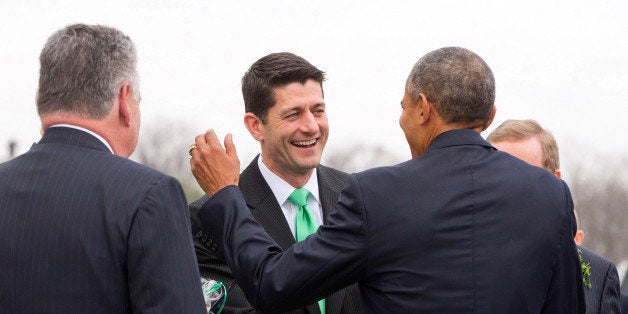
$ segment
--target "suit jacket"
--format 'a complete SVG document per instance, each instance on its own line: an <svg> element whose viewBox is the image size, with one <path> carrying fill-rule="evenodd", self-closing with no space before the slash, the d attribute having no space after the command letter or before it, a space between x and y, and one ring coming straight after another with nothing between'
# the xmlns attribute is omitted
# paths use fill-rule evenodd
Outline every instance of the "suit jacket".
<svg viewBox="0 0 628 314"><path fill-rule="evenodd" d="M217 192L201 209L192 227L196 237L205 237L216 244L209 249L225 258L247 296L257 307L271 311L283 310L312 302L328 292L353 282L359 282L364 308L369 313L584 313L584 300L578 256L572 236L573 204L567 185L546 171L496 150L475 131L462 129L443 132L432 141L426 154L395 166L378 168L350 175L327 224L314 234L284 251L269 238L251 216L237 186L229 186Z"/></svg>
<svg viewBox="0 0 628 314"><path fill-rule="evenodd" d="M0 276L0 313L203 313L205 309L200 287L199 274L195 262L185 199L180 186L175 179L127 159L113 155L102 142L88 133L75 129L63 127L54 127L47 130L40 141L26 153L0 165Z"/></svg>
<svg viewBox="0 0 628 314"><path fill-rule="evenodd" d="M295 243L295 239L274 194L263 177L258 166L258 155L242 173L239 180L240 188L251 213L270 236L282 249L286 249ZM205 247L201 238L195 238L195 248L201 276L218 280L228 286L232 286L228 293L227 301L224 312L230 313L254 312L241 289L236 282L229 268L222 259L216 258L212 252ZM324 222L327 222L327 217L334 206L347 177L346 173L321 165L316 168L320 196L323 210ZM346 289L342 289L326 297L326 313L330 314L341 313L362 313L357 285L352 285ZM205 196L190 204L190 212L193 219L204 203L209 199ZM289 313L320 313L319 305L315 302L299 310L292 311ZM215 243L209 243L210 247Z"/></svg>
<svg viewBox="0 0 628 314"><path fill-rule="evenodd" d="M628 314L628 294L624 294L622 293L620 298L621 300L621 313L626 314Z"/></svg>
<svg viewBox="0 0 628 314"><path fill-rule="evenodd" d="M602 257L582 247L578 247L582 253L583 262L589 264L591 271L590 281L591 285L591 289L585 287L584 292L586 303L586 314L617 314L621 313L620 304L620 293L618 273L614 264Z"/></svg>

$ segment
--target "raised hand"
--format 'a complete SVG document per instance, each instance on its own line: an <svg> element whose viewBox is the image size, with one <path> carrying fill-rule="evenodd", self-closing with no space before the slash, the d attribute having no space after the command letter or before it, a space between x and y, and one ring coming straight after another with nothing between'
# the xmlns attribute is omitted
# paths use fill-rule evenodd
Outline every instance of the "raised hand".
<svg viewBox="0 0 628 314"><path fill-rule="evenodd" d="M199 185L208 196L211 196L223 188L229 185L237 185L239 180L240 164L232 138L231 134L226 135L224 141L224 148L220 143L214 131L210 129L204 134L196 136L195 140L195 144L191 146L189 152L191 156L190 162L191 170Z"/></svg>

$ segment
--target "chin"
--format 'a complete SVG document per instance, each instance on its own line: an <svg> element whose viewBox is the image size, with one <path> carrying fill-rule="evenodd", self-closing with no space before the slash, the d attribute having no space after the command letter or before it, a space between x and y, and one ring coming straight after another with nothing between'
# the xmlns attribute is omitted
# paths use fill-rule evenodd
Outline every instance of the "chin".
<svg viewBox="0 0 628 314"><path fill-rule="evenodd" d="M320 159L316 159L318 160L310 160L299 163L299 169L301 169L303 173L305 173L317 167L320 163Z"/></svg>

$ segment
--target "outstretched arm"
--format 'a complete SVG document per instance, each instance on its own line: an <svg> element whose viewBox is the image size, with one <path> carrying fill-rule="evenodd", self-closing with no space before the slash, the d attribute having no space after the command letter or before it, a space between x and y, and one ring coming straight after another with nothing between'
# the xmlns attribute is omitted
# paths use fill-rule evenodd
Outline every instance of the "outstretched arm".
<svg viewBox="0 0 628 314"><path fill-rule="evenodd" d="M213 243L209 248L215 255L225 259L250 302L257 309L270 312L279 312L306 306L357 280L364 274L367 252L366 219L357 181L354 177L350 177L347 188L342 192L335 210L329 217L329 224L320 227L316 233L310 236L304 241L297 243L284 252L265 232L263 228L255 221L247 207L240 191L228 178L233 170L228 164L234 165L235 151L229 148L232 143L229 138L225 140L227 150L222 150L213 132L208 132L201 140L207 141L209 149L194 150L191 163L196 176L206 193L212 196L202 207L193 223L193 233L196 238L204 239L203 243Z"/></svg>

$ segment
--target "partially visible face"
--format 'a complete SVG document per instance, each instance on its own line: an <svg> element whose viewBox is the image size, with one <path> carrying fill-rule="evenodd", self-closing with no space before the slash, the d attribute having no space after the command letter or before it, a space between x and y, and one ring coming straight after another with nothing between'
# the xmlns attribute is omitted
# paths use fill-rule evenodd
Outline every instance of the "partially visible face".
<svg viewBox="0 0 628 314"><path fill-rule="evenodd" d="M542 147L540 141L534 136L527 139L521 140L508 140L500 142L491 143L494 147L501 151L508 153L528 163L529 164L543 168L543 154Z"/></svg>
<svg viewBox="0 0 628 314"><path fill-rule="evenodd" d="M323 95L320 83L313 80L308 80L303 84L296 82L274 89L275 105L269 109L267 116L266 123L259 126L262 136L260 140L264 162L269 169L281 176L288 177L309 174L319 164L328 135L328 123Z"/></svg>
<svg viewBox="0 0 628 314"><path fill-rule="evenodd" d="M412 158L416 157L425 153L423 148L423 140L421 134L420 125L418 119L420 115L420 108L417 103L414 103L406 88L401 104L402 112L399 119L400 126L404 133L411 152Z"/></svg>

